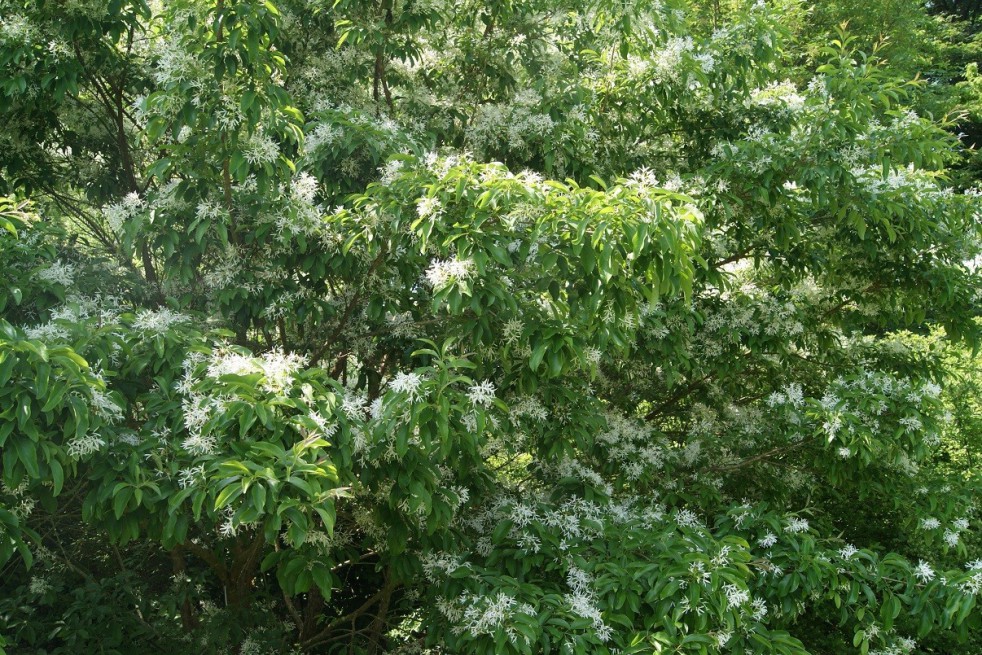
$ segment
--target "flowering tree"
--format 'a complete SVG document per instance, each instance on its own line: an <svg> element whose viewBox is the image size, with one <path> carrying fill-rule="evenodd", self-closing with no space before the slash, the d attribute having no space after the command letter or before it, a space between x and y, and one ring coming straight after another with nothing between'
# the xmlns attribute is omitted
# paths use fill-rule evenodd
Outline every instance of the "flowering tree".
<svg viewBox="0 0 982 655"><path fill-rule="evenodd" d="M978 194L945 185L957 146L942 124L915 114L903 104L916 83L896 81L842 33L807 80L789 78L782 13L752 4L713 27L670 4L607 2L442 3L365 0L66 3L0 0L0 180L14 197L0 211L5 276L0 291L0 443L3 450L0 561L6 561L0 632L15 647L183 652L466 653L905 653L978 636L976 601L982 582L972 460L978 444L961 421L978 388L958 377L958 395L944 395L953 349L978 344Z"/></svg>

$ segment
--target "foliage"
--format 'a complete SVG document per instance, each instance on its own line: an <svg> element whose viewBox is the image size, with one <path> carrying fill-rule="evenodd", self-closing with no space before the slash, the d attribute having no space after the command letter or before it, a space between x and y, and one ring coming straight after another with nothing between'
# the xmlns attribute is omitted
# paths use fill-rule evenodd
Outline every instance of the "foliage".
<svg viewBox="0 0 982 655"><path fill-rule="evenodd" d="M729 4L704 16L672 4L535 0L521 3L249 0L173 3L0 0L0 182L11 197L0 209L0 449L1 632L11 652L636 653L913 653L979 646L978 381L969 353L979 346L979 193L953 185L949 168L961 161L952 121L912 111L926 103L917 47L898 58L841 29L826 40L797 5ZM824 46L793 58L804 34ZM917 8L908 10L916 25L940 25Z"/></svg>

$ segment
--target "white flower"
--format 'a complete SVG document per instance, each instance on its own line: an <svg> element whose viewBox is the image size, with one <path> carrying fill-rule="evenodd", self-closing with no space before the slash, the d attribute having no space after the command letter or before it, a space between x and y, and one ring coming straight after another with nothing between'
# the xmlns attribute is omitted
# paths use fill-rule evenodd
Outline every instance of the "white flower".
<svg viewBox="0 0 982 655"><path fill-rule="evenodd" d="M777 541L777 537L773 533L769 532L765 534L765 536L758 540L758 545L764 548L769 548L773 546Z"/></svg>
<svg viewBox="0 0 982 655"><path fill-rule="evenodd" d="M728 609L738 607L749 601L750 597L748 592L732 584L728 584L724 586L724 591L726 595L727 605Z"/></svg>
<svg viewBox="0 0 982 655"><path fill-rule="evenodd" d="M939 528L941 524L939 520L933 517L929 517L921 519L920 524L921 529L931 530Z"/></svg>
<svg viewBox="0 0 982 655"><path fill-rule="evenodd" d="M106 442L96 434L87 434L72 439L68 444L68 454L71 459L79 459L98 451L105 446Z"/></svg>
<svg viewBox="0 0 982 655"><path fill-rule="evenodd" d="M353 393L346 393L342 401L342 411L350 417L357 417L361 418L367 403L367 399L363 396Z"/></svg>
<svg viewBox="0 0 982 655"><path fill-rule="evenodd" d="M485 380L477 384L470 386L468 392L468 397L473 404L487 407L491 405L495 397L495 386L490 380Z"/></svg>
<svg viewBox="0 0 982 655"><path fill-rule="evenodd" d="M258 372L259 368L257 364L251 357L235 352L226 352L216 351L208 367L207 372L208 377L217 379L224 375L238 375L243 376Z"/></svg>
<svg viewBox="0 0 982 655"><path fill-rule="evenodd" d="M182 469L178 472L178 483L181 488L186 488L195 484L204 477L204 465L199 465Z"/></svg>
<svg viewBox="0 0 982 655"><path fill-rule="evenodd" d="M229 538L235 536L237 532L237 527L232 518L228 517L222 524L219 529L220 533L223 537Z"/></svg>
<svg viewBox="0 0 982 655"><path fill-rule="evenodd" d="M109 204L102 208L102 213L107 223L113 232L118 233L122 232L125 223L143 209L145 202L137 193L131 192L124 197L120 202Z"/></svg>
<svg viewBox="0 0 982 655"><path fill-rule="evenodd" d="M390 388L397 393L406 393L410 400L413 401L419 398L419 390L422 383L422 379L420 375L416 373L405 373L399 372L389 383Z"/></svg>
<svg viewBox="0 0 982 655"><path fill-rule="evenodd" d="M41 577L35 576L31 578L29 589L30 593L34 595L43 595L52 589L51 584L45 579Z"/></svg>
<svg viewBox="0 0 982 655"><path fill-rule="evenodd" d="M132 326L134 329L162 333L166 331L172 324L190 321L190 318L186 315L175 312L167 308L162 308L158 310L144 310L137 314Z"/></svg>
<svg viewBox="0 0 982 655"><path fill-rule="evenodd" d="M794 533L798 533L807 532L809 529L809 525L808 520L796 517L794 517L788 520L788 525L784 527L785 532Z"/></svg>
<svg viewBox="0 0 982 655"><path fill-rule="evenodd" d="M913 575L923 583L926 583L935 578L935 572L928 563L923 560L920 560L918 565L913 569Z"/></svg>
<svg viewBox="0 0 982 655"><path fill-rule="evenodd" d="M779 392L775 391L768 396L767 401L768 406L773 407L784 404L786 398L784 394Z"/></svg>
<svg viewBox="0 0 982 655"><path fill-rule="evenodd" d="M291 194L297 200L307 204L313 204L318 188L318 182L313 176L305 172L298 175L293 181L291 187Z"/></svg>
<svg viewBox="0 0 982 655"><path fill-rule="evenodd" d="M36 277L41 280L62 286L69 287L73 285L76 269L74 265L58 260L47 267L37 272Z"/></svg>
<svg viewBox="0 0 982 655"><path fill-rule="evenodd" d="M708 53L700 53L693 56L694 60L699 63L704 73L709 73L713 71L715 67L715 60L712 54Z"/></svg>
<svg viewBox="0 0 982 655"><path fill-rule="evenodd" d="M900 419L899 423L905 426L908 432L913 432L921 429L922 425L921 421L915 417L907 417Z"/></svg>
<svg viewBox="0 0 982 655"><path fill-rule="evenodd" d="M260 133L255 133L245 145L242 151L243 157L251 164L265 164L274 162L279 157L280 153L278 145L269 137Z"/></svg>
<svg viewBox="0 0 982 655"><path fill-rule="evenodd" d="M510 344L515 342L520 338L524 326L521 320L516 319L512 319L505 323L503 330L503 335L505 342Z"/></svg>
<svg viewBox="0 0 982 655"><path fill-rule="evenodd" d="M66 341L69 337L69 331L63 327L55 324L54 322L51 322L24 329L25 333L28 339L49 342Z"/></svg>
<svg viewBox="0 0 982 655"><path fill-rule="evenodd" d="M315 423L322 436L329 438L335 434L338 428L338 423L329 423L327 418L326 418L317 411L314 411L309 414L310 419Z"/></svg>
<svg viewBox="0 0 982 655"><path fill-rule="evenodd" d="M849 559L858 552L858 549L854 546L850 544L846 544L843 548L839 550L839 554L842 559Z"/></svg>
<svg viewBox="0 0 982 655"><path fill-rule="evenodd" d="M475 635L489 634L502 625L513 613L516 602L514 597L509 596L502 591L493 597L483 597L472 594L466 594L458 599L458 603L465 608L462 612L461 620L466 629ZM455 614L461 610L454 611L448 608L447 614Z"/></svg>
<svg viewBox="0 0 982 655"><path fill-rule="evenodd" d="M471 278L474 273L474 265L472 261L466 260L452 259L454 260L437 260L433 262L427 270L425 274L428 283L435 289L441 289L453 282L457 282Z"/></svg>
<svg viewBox="0 0 982 655"><path fill-rule="evenodd" d="M438 217L442 211L442 203L438 198L432 197L424 197L417 200L417 210L418 214L421 218Z"/></svg>
<svg viewBox="0 0 982 655"><path fill-rule="evenodd" d="M307 364L307 357L296 353L287 353L278 349L263 354L260 365L265 377L263 385L266 390L272 392L280 392L288 387L292 386L295 374Z"/></svg>
<svg viewBox="0 0 982 655"><path fill-rule="evenodd" d="M122 205L127 211L131 215L142 209L145 203L138 193L135 192L131 192L125 195L121 203Z"/></svg>
<svg viewBox="0 0 982 655"><path fill-rule="evenodd" d="M182 442L182 448L195 456L211 455L217 453L218 447L216 438L212 435L203 435L199 433L194 433Z"/></svg>
<svg viewBox="0 0 982 655"><path fill-rule="evenodd" d="M265 390L275 393L281 392L293 384L294 376L307 362L307 357L294 353L287 353L278 349L266 353L257 358L231 351L216 351L213 355L206 374L214 379L227 375L245 376L256 373L263 373L263 386Z"/></svg>
<svg viewBox="0 0 982 655"><path fill-rule="evenodd" d="M959 586L964 593L974 596L979 594L982 589L982 571L976 570L973 575L972 575L962 582Z"/></svg>
<svg viewBox="0 0 982 655"><path fill-rule="evenodd" d="M696 528L700 526L701 524L695 513L687 509L681 509L676 512L676 523L681 527Z"/></svg>

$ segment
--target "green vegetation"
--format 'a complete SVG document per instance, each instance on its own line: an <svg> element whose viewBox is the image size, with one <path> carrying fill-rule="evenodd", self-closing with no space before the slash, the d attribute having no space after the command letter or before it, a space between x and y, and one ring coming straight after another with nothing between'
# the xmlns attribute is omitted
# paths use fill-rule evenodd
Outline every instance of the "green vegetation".
<svg viewBox="0 0 982 655"><path fill-rule="evenodd" d="M346 0L0 1L0 637L0 653L655 654L982 654L979 464L982 446L982 378L978 370L982 244L978 157L982 104L975 3L732 2Z"/></svg>

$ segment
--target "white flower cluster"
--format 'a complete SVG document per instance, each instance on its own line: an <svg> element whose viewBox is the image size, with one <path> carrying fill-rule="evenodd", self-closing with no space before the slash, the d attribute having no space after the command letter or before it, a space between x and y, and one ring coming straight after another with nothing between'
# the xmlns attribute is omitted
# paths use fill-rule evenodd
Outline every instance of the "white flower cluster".
<svg viewBox="0 0 982 655"><path fill-rule="evenodd" d="M597 442L607 448L611 460L618 463L628 479L636 480L649 471L662 469L669 451L666 440L656 437L654 429L649 425L614 412L610 411L605 414L607 429L597 435Z"/></svg>
<svg viewBox="0 0 982 655"><path fill-rule="evenodd" d="M516 344L521 337L524 327L523 321L517 319L511 319L505 323L502 329L502 338L506 344Z"/></svg>
<svg viewBox="0 0 982 655"><path fill-rule="evenodd" d="M120 202L110 204L103 207L102 212L104 219L114 234L121 234L126 223L140 212L144 208L145 203L136 192L131 192L124 197Z"/></svg>
<svg viewBox="0 0 982 655"><path fill-rule="evenodd" d="M31 340L37 340L49 343L68 341L69 336L69 332L66 328L51 321L50 322L26 328L24 330L26 337Z"/></svg>
<svg viewBox="0 0 982 655"><path fill-rule="evenodd" d="M430 552L422 556L421 563L424 574L429 581L434 584L441 582L443 578L453 573L461 568L470 568L470 565L461 556L444 552Z"/></svg>
<svg viewBox="0 0 982 655"><path fill-rule="evenodd" d="M857 182L863 185L868 193L875 197L880 195L902 193L914 196L923 201L929 199L939 197L942 193L934 179L928 174L923 171L916 169L911 165L907 168L890 170L884 177L882 167L877 165L854 167L851 172Z"/></svg>
<svg viewBox="0 0 982 655"><path fill-rule="evenodd" d="M776 544L778 539L776 535L771 532L767 532L764 536L759 539L757 543L763 548L767 549L771 547Z"/></svg>
<svg viewBox="0 0 982 655"><path fill-rule="evenodd" d="M854 555L859 552L857 548L851 544L847 544L837 552L842 559L848 560Z"/></svg>
<svg viewBox="0 0 982 655"><path fill-rule="evenodd" d="M809 529L809 522L805 519L797 517L792 517L788 519L787 523L784 527L784 531L790 533L794 534L807 532Z"/></svg>
<svg viewBox="0 0 982 655"><path fill-rule="evenodd" d="M479 153L492 154L504 149L515 154L530 154L532 144L540 143L556 129L556 123L547 111L542 98L537 92L531 89L524 89L515 95L510 102L481 104L467 127L465 136L468 146Z"/></svg>
<svg viewBox="0 0 982 655"><path fill-rule="evenodd" d="M956 547L960 541L960 533L966 531L969 526L969 522L967 518L961 518L952 522L952 524L943 531L943 539L949 547ZM919 527L924 530L935 530L941 528L941 523L936 517L925 517L920 520Z"/></svg>
<svg viewBox="0 0 982 655"><path fill-rule="evenodd" d="M838 378L829 386L821 400L821 406L826 411L823 427L829 442L859 433L882 433L885 421L896 420L913 439L923 439L924 443L929 445L937 439L936 433L925 426L924 418L933 418L933 407L924 405L925 400L935 400L940 393L940 387L932 383L923 384L879 372L865 371L860 375L850 378ZM907 452L899 450L899 446L891 451L893 467L909 475L916 473L918 467ZM910 414L893 420L890 415L905 412L904 405L914 405L913 410L919 413L922 419ZM853 451L840 446L840 457L852 457ZM875 398L877 402L865 402L870 398Z"/></svg>
<svg viewBox="0 0 982 655"><path fill-rule="evenodd" d="M185 49L183 44L177 39L161 39L156 43L158 58L156 64L153 68L153 76L158 86L165 87L194 79L196 75L197 63L193 55Z"/></svg>
<svg viewBox="0 0 982 655"><path fill-rule="evenodd" d="M215 380L227 374L245 376L260 372L263 377L263 387L269 392L280 393L293 384L295 374L307 364L307 357L296 353L286 353L281 350L270 351L257 358L234 351L215 351L207 369L207 375Z"/></svg>
<svg viewBox="0 0 982 655"><path fill-rule="evenodd" d="M726 584L724 587L724 592L726 596L727 605L728 609L734 609L741 608L742 606L750 601L750 595L748 591L740 588L733 584Z"/></svg>
<svg viewBox="0 0 982 655"><path fill-rule="evenodd" d="M329 123L320 123L313 128L306 136L304 142L305 150L309 153L316 152L318 149L331 146L342 134L339 128Z"/></svg>
<svg viewBox="0 0 982 655"><path fill-rule="evenodd" d="M263 354L260 360L264 378L264 388L268 391L276 393L281 392L293 384L294 375L306 365L308 360L306 356L295 353L285 353L281 350L275 350Z"/></svg>
<svg viewBox="0 0 982 655"><path fill-rule="evenodd" d="M908 637L900 637L895 640L893 644L882 647L884 648L869 651L869 655L908 655L913 652L917 645L915 640Z"/></svg>
<svg viewBox="0 0 982 655"><path fill-rule="evenodd" d="M917 566L913 569L912 573L920 582L925 583L929 582L934 579L936 575L934 570L928 563L923 560L920 560Z"/></svg>
<svg viewBox="0 0 982 655"><path fill-rule="evenodd" d="M426 280L434 290L440 290L451 284L470 279L475 273L474 261L455 259L448 260L437 260L431 263L425 274Z"/></svg>
<svg viewBox="0 0 982 655"><path fill-rule="evenodd" d="M36 273L37 279L66 287L71 287L75 282L76 269L75 265L58 260Z"/></svg>
<svg viewBox="0 0 982 655"><path fill-rule="evenodd" d="M199 482L204 480L205 474L204 467L202 464L181 469L178 473L178 483L181 489L196 485Z"/></svg>
<svg viewBox="0 0 982 655"><path fill-rule="evenodd" d="M180 323L185 323L191 320L189 316L164 307L156 310L145 309L140 311L136 316L133 322L132 327L137 330L152 332L159 334L166 332L172 325Z"/></svg>
<svg viewBox="0 0 982 655"><path fill-rule="evenodd" d="M684 54L693 52L694 44L692 37L671 37L665 46L655 52L650 64L651 77L656 81L665 82L680 81L683 71L682 65ZM705 62L700 61L701 66L705 69Z"/></svg>
<svg viewBox="0 0 982 655"><path fill-rule="evenodd" d="M94 296L84 296L73 293L66 299L65 303L56 307L51 310L51 322L24 329L28 338L51 342L68 340L72 332L72 328L77 328L92 319L97 319L101 325L116 323L121 310L120 299L114 296L98 294Z"/></svg>
<svg viewBox="0 0 982 655"><path fill-rule="evenodd" d="M257 362L253 357L234 351L216 351L213 355L207 369L207 376L217 379L225 375L236 375L243 376L262 371Z"/></svg>
<svg viewBox="0 0 982 655"><path fill-rule="evenodd" d="M454 630L458 634L466 631L476 636L481 635L493 634L496 630L505 627L515 611L517 600L503 591L491 596L481 596L474 594L464 594L453 602L444 601L438 604L438 608L449 619L455 623Z"/></svg>
<svg viewBox="0 0 982 655"><path fill-rule="evenodd" d="M469 387L468 392L468 398L475 406L479 406L487 408L491 405L495 398L495 386L490 380L485 380Z"/></svg>
<svg viewBox="0 0 982 655"><path fill-rule="evenodd" d="M109 423L117 423L124 418L124 414L123 409L114 397L108 393L97 389L90 390L90 406L96 414Z"/></svg>
<svg viewBox="0 0 982 655"><path fill-rule="evenodd" d="M77 460L92 454L103 448L106 444L105 440L101 438L98 434L91 433L73 437L68 443L68 454L70 458Z"/></svg>
<svg viewBox="0 0 982 655"><path fill-rule="evenodd" d="M0 37L4 41L30 43L36 40L39 36L39 32L36 26L33 25L28 18L20 14L13 13L0 19Z"/></svg>
<svg viewBox="0 0 982 655"><path fill-rule="evenodd" d="M675 518L676 522L680 527L689 528L699 528L704 527L702 522L695 513L688 509L680 509L676 511Z"/></svg>
<svg viewBox="0 0 982 655"><path fill-rule="evenodd" d="M436 219L441 215L443 210L441 201L438 197L425 196L417 200L417 212L420 218L429 218Z"/></svg>
<svg viewBox="0 0 982 655"><path fill-rule="evenodd" d="M783 82L772 82L765 87L752 92L750 100L751 105L775 108L790 112L796 112L802 110L805 104L805 98L798 93L794 84L788 80Z"/></svg>
<svg viewBox="0 0 982 655"><path fill-rule="evenodd" d="M418 374L414 372L408 373L398 372L389 383L389 386L393 392L406 394L410 402L414 402L420 398L420 389L422 385L422 377Z"/></svg>
<svg viewBox="0 0 982 655"><path fill-rule="evenodd" d="M564 599L574 614L590 620L597 636L600 641L608 641L613 633L613 629L604 622L600 611L596 603L596 596L591 586L592 578L588 573L575 566L570 566L567 573L567 582L572 592L565 594Z"/></svg>
<svg viewBox="0 0 982 655"><path fill-rule="evenodd" d="M532 396L523 396L511 402L510 413L513 419L522 418L529 419L534 422L541 422L549 419L549 412L538 399Z"/></svg>
<svg viewBox="0 0 982 655"><path fill-rule="evenodd" d="M280 153L279 147L274 140L263 132L256 132L244 145L242 149L242 156L251 164L257 164L261 165L274 163L279 157Z"/></svg>
<svg viewBox="0 0 982 655"><path fill-rule="evenodd" d="M800 409L804 404L804 396L801 384L793 383L784 387L783 391L775 391L768 397L767 402L769 406L774 407L787 404L796 409Z"/></svg>
<svg viewBox="0 0 982 655"><path fill-rule="evenodd" d="M40 596L45 594L52 589L52 586L48 580L39 576L32 576L29 585L29 592L33 595L38 595Z"/></svg>
<svg viewBox="0 0 982 655"><path fill-rule="evenodd" d="M197 367L205 361L203 353L191 352L183 363L184 376L175 386L176 391L183 396L182 403L183 420L189 435L182 441L182 448L195 456L214 454L219 446L214 435L203 433L203 428L213 415L219 414L225 410L227 400L226 396L211 395L195 392L195 386L198 381L195 375Z"/></svg>

